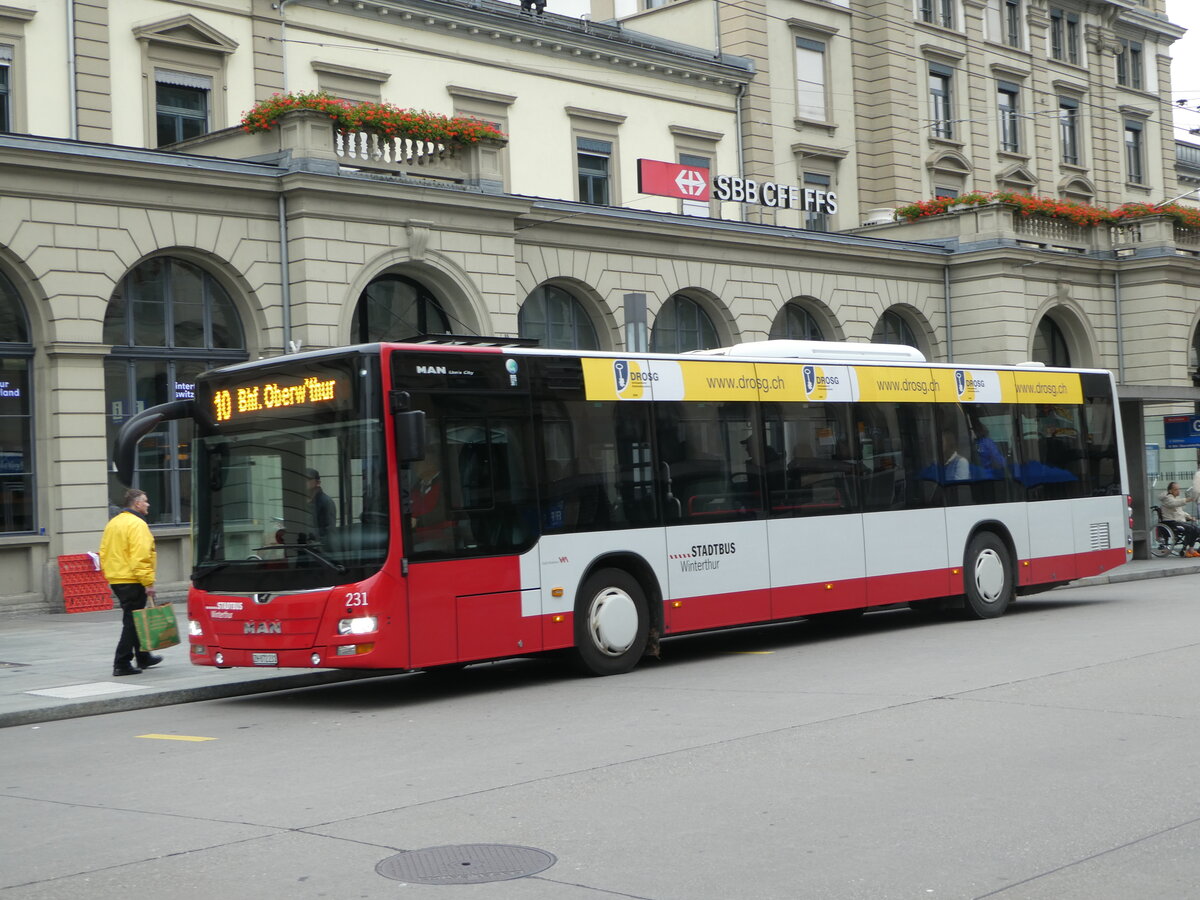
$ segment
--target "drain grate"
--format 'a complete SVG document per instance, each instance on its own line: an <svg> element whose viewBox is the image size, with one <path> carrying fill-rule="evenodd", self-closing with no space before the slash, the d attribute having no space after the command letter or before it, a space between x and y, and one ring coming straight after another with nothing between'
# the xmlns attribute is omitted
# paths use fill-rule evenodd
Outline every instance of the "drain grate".
<svg viewBox="0 0 1200 900"><path fill-rule="evenodd" d="M516 879L535 874L552 866L557 860L555 856L543 850L519 846L495 844L469 844L434 847L400 853L382 860L376 867L377 873L393 880L422 884L460 884L481 883Z"/></svg>

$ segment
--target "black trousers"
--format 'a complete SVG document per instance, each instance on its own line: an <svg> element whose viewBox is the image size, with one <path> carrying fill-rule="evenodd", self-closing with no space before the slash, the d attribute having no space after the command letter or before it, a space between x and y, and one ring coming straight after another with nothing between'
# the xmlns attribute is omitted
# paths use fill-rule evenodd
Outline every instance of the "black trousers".
<svg viewBox="0 0 1200 900"><path fill-rule="evenodd" d="M142 652L133 619L132 612L146 607L148 600L145 587L139 583L109 585L120 603L122 611L122 632L115 651L114 667L131 666L135 653L139 663L147 659L151 654Z"/></svg>

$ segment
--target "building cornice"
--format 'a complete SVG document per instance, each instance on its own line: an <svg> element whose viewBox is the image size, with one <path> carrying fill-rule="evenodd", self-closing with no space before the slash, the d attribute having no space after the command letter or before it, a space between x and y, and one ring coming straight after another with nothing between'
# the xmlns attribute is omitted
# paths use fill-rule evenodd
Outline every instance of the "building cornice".
<svg viewBox="0 0 1200 900"><path fill-rule="evenodd" d="M36 16L36 10L16 7L5 5L0 5L0 19L6 19L15 20L21 22L29 22Z"/></svg>
<svg viewBox="0 0 1200 900"><path fill-rule="evenodd" d="M318 60L314 60L309 64L314 71L320 73L350 77L381 84L385 83L391 78L391 73L347 66Z"/></svg>
<svg viewBox="0 0 1200 900"><path fill-rule="evenodd" d="M648 77L675 82L683 82L731 93L750 81L756 68L749 58L716 52L625 29L619 23L599 22L548 13L536 16L500 0L357 0L353 4L323 0L291 0L287 8L306 7L333 15L359 18L372 23L376 37L380 23L433 32L453 32L459 37L473 41L514 46L536 54L609 69L634 70ZM284 18L288 25L300 25L294 18Z"/></svg>

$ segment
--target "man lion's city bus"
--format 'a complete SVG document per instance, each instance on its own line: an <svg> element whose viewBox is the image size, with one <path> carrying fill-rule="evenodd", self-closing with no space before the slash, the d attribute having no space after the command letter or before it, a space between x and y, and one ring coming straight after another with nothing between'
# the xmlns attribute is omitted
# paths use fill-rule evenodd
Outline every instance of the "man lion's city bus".
<svg viewBox="0 0 1200 900"><path fill-rule="evenodd" d="M669 635L827 615L847 617L868 608L906 604L923 611L957 608L970 618L999 617L1016 597L1120 566L1131 552L1130 508L1114 383L1107 371L930 364L911 347L773 340L684 355L558 351L486 341L454 344L414 340L295 354L211 370L198 378L193 398L148 409L125 425L114 452L119 475L130 484L137 439L169 418L194 422L194 566L188 604L191 661L199 665L419 669L565 650L584 672L625 673Z"/></svg>

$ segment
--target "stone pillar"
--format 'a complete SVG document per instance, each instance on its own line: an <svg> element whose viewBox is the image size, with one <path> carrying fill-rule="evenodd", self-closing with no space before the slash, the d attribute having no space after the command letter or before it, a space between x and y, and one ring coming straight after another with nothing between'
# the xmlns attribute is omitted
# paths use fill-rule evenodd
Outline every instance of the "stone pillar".
<svg viewBox="0 0 1200 900"><path fill-rule="evenodd" d="M40 419L39 442L45 446L46 469L39 473L38 483L42 513L40 520L50 538L44 557L42 587L51 606L61 608L61 595L56 564L57 556L96 550L108 516L108 459L110 450L106 432L106 407L104 360L110 348L101 344L57 340L45 347L46 365L42 372L47 403L53 414ZM58 301L68 301L70 297L59 295Z"/></svg>
<svg viewBox="0 0 1200 900"><path fill-rule="evenodd" d="M923 180L920 167L929 150L923 136L928 132L913 125L929 119L926 101L924 67L912 59L912 27L896 23L912 22L913 6L905 0L882 0L873 6L870 14L852 18L854 81L855 139L858 149L859 190L860 214L862 209L899 206L921 196Z"/></svg>
<svg viewBox="0 0 1200 900"><path fill-rule="evenodd" d="M284 82L285 25L276 0L252 0L252 39L254 78L254 94L256 102L268 99L274 94L286 92L287 86Z"/></svg>
<svg viewBox="0 0 1200 900"><path fill-rule="evenodd" d="M778 91L795 90L795 86L784 83L772 84L770 68L766 6L764 0L748 0L738 4L719 4L720 44L724 52L751 58L756 68L755 77L747 84L741 105L741 133L743 170L740 174L759 181L775 181L773 143L771 126L772 118L771 89ZM773 222L774 211L755 204L746 204L747 219L756 222ZM772 20L772 26L779 24Z"/></svg>
<svg viewBox="0 0 1200 900"><path fill-rule="evenodd" d="M78 126L78 140L111 144L112 138L112 102L108 0L76 0L70 5L74 12L74 29L75 83L72 87L72 94Z"/></svg>

